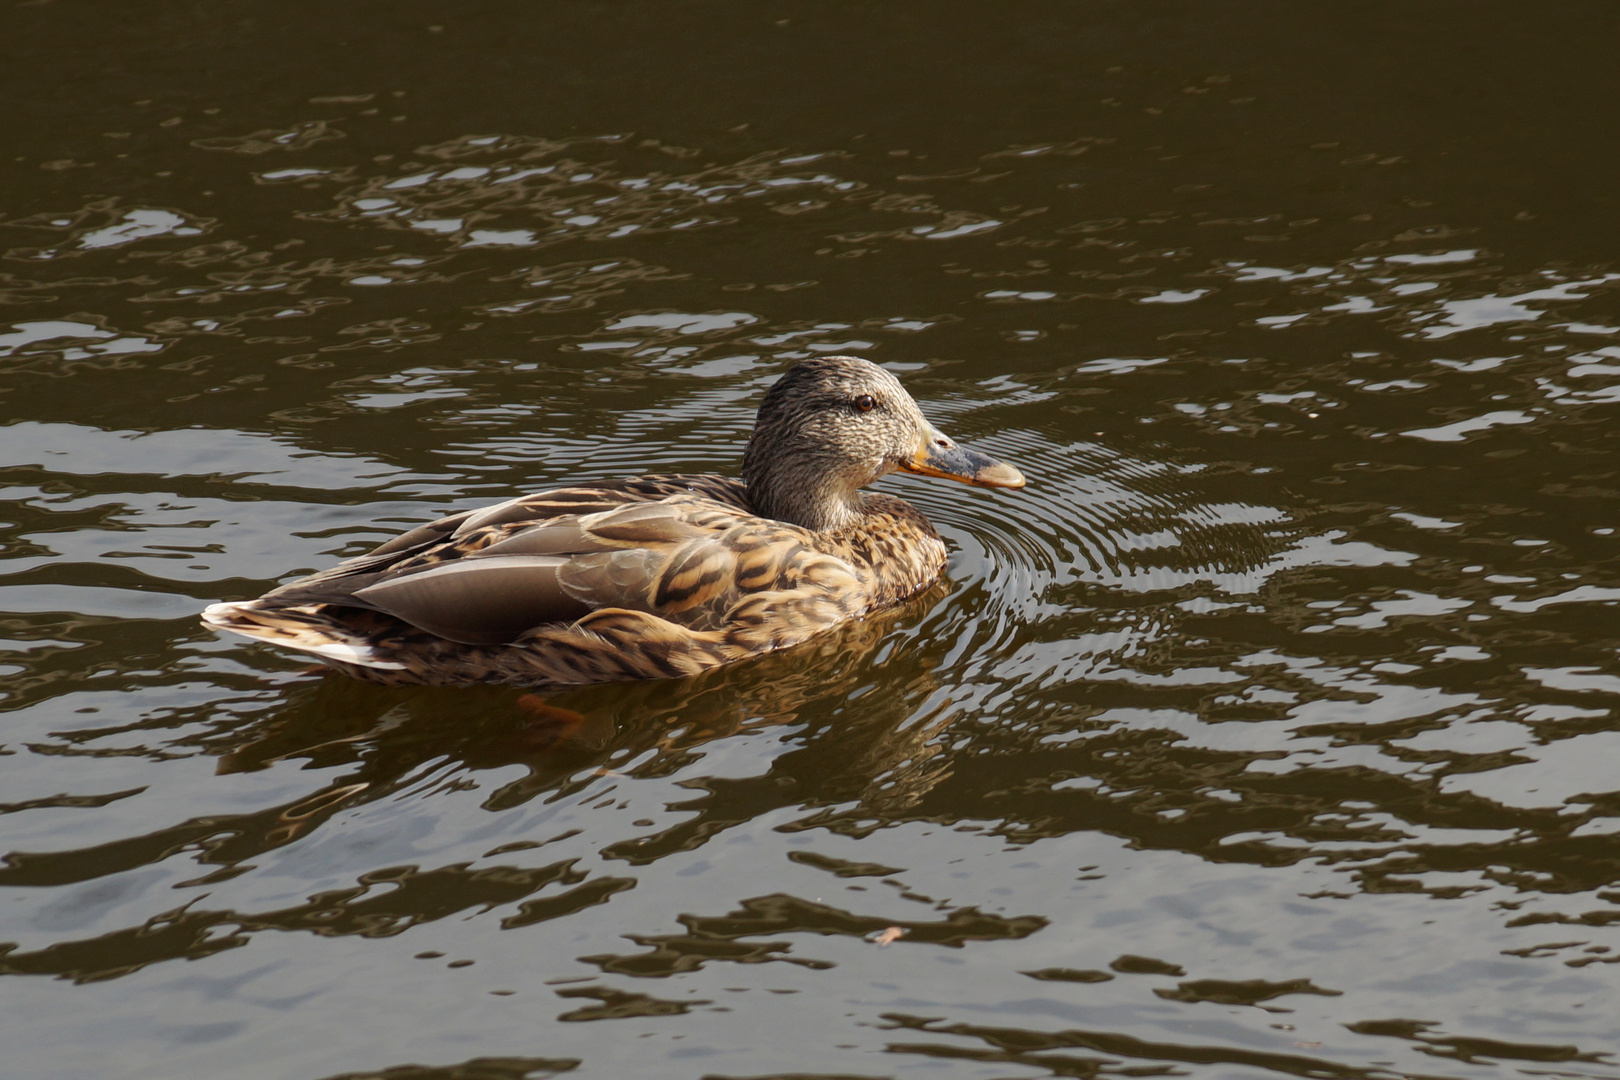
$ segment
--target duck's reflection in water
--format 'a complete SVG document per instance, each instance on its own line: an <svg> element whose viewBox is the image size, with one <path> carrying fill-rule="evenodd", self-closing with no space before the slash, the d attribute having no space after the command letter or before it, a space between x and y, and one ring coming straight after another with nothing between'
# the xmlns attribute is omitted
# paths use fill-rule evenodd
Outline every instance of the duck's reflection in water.
<svg viewBox="0 0 1620 1080"><path fill-rule="evenodd" d="M490 812L506 811L539 797L558 802L585 793L609 775L668 777L702 758L704 745L751 730L799 727L792 737L799 747L773 759L766 775L733 782L698 777L684 783L709 793L683 809L699 809L687 823L649 837L593 836L605 858L641 865L781 806L820 804L835 795L862 798L877 778L907 759L924 760L932 723L910 723L940 687L932 672L944 649L912 627L949 588L942 582L908 605L834 631L803 647L688 679L590 686L536 696L510 688L380 688L333 675L294 681L274 714L204 740L223 773L242 773L292 763L336 773L319 789L245 813L207 813L166 827L75 850L10 853L0 871L0 885L39 886L91 881L184 856L208 869L175 886L214 892L276 850L312 841L335 816L386 801L473 786L468 775L521 766L527 773L495 789L481 803ZM468 908L515 904L502 926L523 926L591 906L635 884L634 878L585 872L575 851L539 867L512 865L504 852L544 846L540 837L494 848L497 865L375 866L355 874L353 885L312 895L302 904L270 910L229 910L193 900L122 929L29 951L0 952L0 973L54 975L85 981L117 977L163 960L199 957L241 945L258 929L304 930L327 936L388 936ZM925 782L926 770L906 773Z"/></svg>
<svg viewBox="0 0 1620 1080"><path fill-rule="evenodd" d="M509 809L540 795L564 796L587 787L605 773L650 777L673 774L699 757L704 744L751 730L803 725L798 747L772 768L772 787L815 791L815 799L860 797L882 775L887 789L925 784L934 724L926 716L929 700L938 690L939 649L908 630L949 588L941 582L905 606L839 628L804 646L691 678L526 691L501 687L443 688L377 687L329 674L293 685L276 714L235 731L234 743L219 756L219 772L245 772L296 759L321 770L349 766L343 781L280 812L276 843L306 832L339 807L380 799L417 780L422 769L440 762L460 771L485 772L520 764L528 773L495 789L483 803L491 811ZM902 774L884 776L904 761Z"/></svg>

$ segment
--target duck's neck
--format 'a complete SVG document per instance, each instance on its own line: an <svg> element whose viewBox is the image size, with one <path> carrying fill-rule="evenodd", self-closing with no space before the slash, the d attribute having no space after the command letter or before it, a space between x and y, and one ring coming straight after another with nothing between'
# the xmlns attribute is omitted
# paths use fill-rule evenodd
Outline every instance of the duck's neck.
<svg viewBox="0 0 1620 1080"><path fill-rule="evenodd" d="M859 489L868 478L847 476L833 462L818 460L815 455L790 453L767 456L755 453L752 444L744 462L743 474L750 504L760 516L797 525L818 532L832 532L854 525L866 514L865 501Z"/></svg>

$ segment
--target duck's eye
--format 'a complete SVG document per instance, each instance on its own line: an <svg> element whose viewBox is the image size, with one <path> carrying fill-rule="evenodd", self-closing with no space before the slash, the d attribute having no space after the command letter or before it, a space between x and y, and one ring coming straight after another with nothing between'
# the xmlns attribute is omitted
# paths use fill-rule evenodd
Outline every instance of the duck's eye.
<svg viewBox="0 0 1620 1080"><path fill-rule="evenodd" d="M860 412L864 413L872 411L876 405L875 399L870 395L861 395L854 399L854 407Z"/></svg>

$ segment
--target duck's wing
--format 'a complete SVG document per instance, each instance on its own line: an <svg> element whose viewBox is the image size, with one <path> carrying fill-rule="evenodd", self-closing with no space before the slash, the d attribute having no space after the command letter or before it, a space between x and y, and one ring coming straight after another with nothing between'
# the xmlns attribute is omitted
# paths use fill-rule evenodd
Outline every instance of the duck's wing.
<svg viewBox="0 0 1620 1080"><path fill-rule="evenodd" d="M713 533L693 523L694 506L661 502L628 505L588 514L569 514L537 523L500 521L500 515L463 524L446 543L424 551L378 575L361 573L346 580L348 603L384 612L438 636L467 644L510 643L538 626L573 622L603 607L631 605L644 610L648 576L682 547L713 542Z"/></svg>
<svg viewBox="0 0 1620 1080"><path fill-rule="evenodd" d="M561 519L609 511L625 506L659 501L678 495L699 495L742 510L747 506L743 485L729 478L705 475L654 474L620 481L605 481L537 492L449 516L415 527L365 553L272 590L260 599L271 600L309 592L317 586L356 577L413 569L459 558L515 530L554 523Z"/></svg>
<svg viewBox="0 0 1620 1080"><path fill-rule="evenodd" d="M509 643L539 628L572 623L608 609L641 612L690 631L721 631L737 613L776 613L796 626L804 617L815 616L796 639L848 616L848 603L828 603L825 597L846 595L859 584L847 563L813 550L803 529L755 518L734 507L700 495L682 494L585 513L555 513L564 506L594 506L586 500L570 503L551 491L430 524L365 556L280 588L265 598L281 605L327 604L377 610L447 640L476 645ZM742 603L766 592L787 604ZM763 629L779 641L783 626ZM537 509L551 515L535 521Z"/></svg>
<svg viewBox="0 0 1620 1080"><path fill-rule="evenodd" d="M487 526L543 523L557 518L603 512L629 504L655 502L681 495L697 495L743 511L747 509L745 489L739 481L721 476L681 474L653 474L617 481L604 481L542 491L440 519L411 530L375 548L368 556L415 551L453 538L464 537Z"/></svg>

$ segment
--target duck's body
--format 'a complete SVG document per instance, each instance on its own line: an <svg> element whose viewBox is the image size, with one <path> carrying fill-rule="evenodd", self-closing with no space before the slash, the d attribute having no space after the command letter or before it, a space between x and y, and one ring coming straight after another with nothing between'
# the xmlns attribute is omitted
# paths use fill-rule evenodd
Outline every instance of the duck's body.
<svg viewBox="0 0 1620 1080"><path fill-rule="evenodd" d="M857 489L895 467L992 486L1022 486L1016 470L953 445L926 422L894 378L866 361L831 356L795 366L768 395L745 462L746 482L717 476L655 475L557 488L421 526L356 559L277 588L255 601L211 605L202 615L206 624L309 653L356 677L383 683L546 685L682 676L799 643L844 621L899 603L933 583L943 567L947 548L927 519L902 499ZM867 419L882 406L891 419Z"/></svg>

